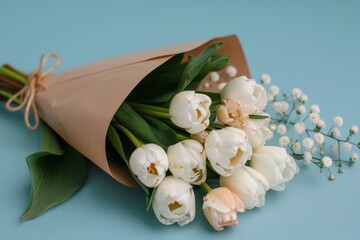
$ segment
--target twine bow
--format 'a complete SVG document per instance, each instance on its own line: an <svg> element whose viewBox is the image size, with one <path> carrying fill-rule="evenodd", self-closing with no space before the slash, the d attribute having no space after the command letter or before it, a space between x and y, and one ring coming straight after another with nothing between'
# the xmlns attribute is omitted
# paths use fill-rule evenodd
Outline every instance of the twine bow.
<svg viewBox="0 0 360 240"><path fill-rule="evenodd" d="M7 110L11 112L15 112L20 110L23 108L25 109L24 118L26 125L30 130L34 130L38 127L39 123L39 117L37 108L35 100L35 96L37 92L48 89L43 84L43 80L51 74L59 65L61 61L60 57L56 53L51 53L41 57L40 62L39 68L31 73L28 77L28 81L21 90L16 93L10 98L8 100L5 105ZM55 62L46 72L42 72L45 65L50 58L55 58ZM34 116L34 122L35 123L31 124L29 114L31 110ZM21 103L17 106L11 106L18 97Z"/></svg>

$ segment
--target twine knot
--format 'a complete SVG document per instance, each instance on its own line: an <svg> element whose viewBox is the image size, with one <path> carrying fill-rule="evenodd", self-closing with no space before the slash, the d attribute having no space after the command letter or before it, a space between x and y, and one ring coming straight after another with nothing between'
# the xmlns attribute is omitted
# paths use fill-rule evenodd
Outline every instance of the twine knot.
<svg viewBox="0 0 360 240"><path fill-rule="evenodd" d="M43 80L51 74L59 65L61 61L60 57L56 53L51 53L41 57L40 62L39 68L31 73L28 77L28 81L23 87L22 89L9 98L5 105L7 110L11 112L15 112L20 110L24 108L24 118L26 125L30 130L34 130L38 127L39 123L39 117L35 99L36 94L40 91L47 90L46 86L43 84ZM42 72L45 65L51 58L55 58L55 62L46 72ZM29 114L31 110L34 116L34 122L33 125L30 121L30 117ZM17 106L12 106L12 105L16 99L20 99L20 104Z"/></svg>

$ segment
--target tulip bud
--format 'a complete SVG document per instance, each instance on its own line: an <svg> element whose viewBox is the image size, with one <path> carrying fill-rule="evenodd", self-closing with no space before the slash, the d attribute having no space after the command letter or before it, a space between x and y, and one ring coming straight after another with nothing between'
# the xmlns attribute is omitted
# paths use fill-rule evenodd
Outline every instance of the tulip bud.
<svg viewBox="0 0 360 240"><path fill-rule="evenodd" d="M247 139L246 133L240 129L231 127L227 127L220 130L215 130L211 131L205 142L205 147L206 155L212 166L216 172L223 176L230 176L236 168L240 168L245 165L246 161L250 158L252 154L252 150L250 145Z"/></svg>
<svg viewBox="0 0 360 240"><path fill-rule="evenodd" d="M241 199L244 204L246 209L251 209L255 207L260 207L264 206L265 202L265 196L266 192L269 188L269 184L265 177L261 174L255 170L249 167L245 166L244 167L237 169L231 176L227 177L220 176L220 186L229 188L233 192Z"/></svg>
<svg viewBox="0 0 360 240"><path fill-rule="evenodd" d="M230 98L223 100L223 105L222 105L218 108L216 112L218 120L224 124L233 127L242 128L246 123L247 118L248 120L248 115L244 110L239 101Z"/></svg>
<svg viewBox="0 0 360 240"><path fill-rule="evenodd" d="M168 169L168 158L166 152L159 146L155 144L146 144L141 147L137 148L130 157L129 162L131 170L134 174L144 185L148 187L153 188L159 185L159 184L164 178Z"/></svg>
<svg viewBox="0 0 360 240"><path fill-rule="evenodd" d="M262 85L256 84L255 80L251 79L246 79L248 78L244 76L242 76L229 81L226 85L221 92L221 100L223 101L228 98L231 98L241 102L245 112L249 114L260 113L265 109L267 102L267 95L265 90Z"/></svg>
<svg viewBox="0 0 360 240"><path fill-rule="evenodd" d="M176 223L181 226L189 223L193 221L195 217L195 196L191 185L188 183L180 179L173 176L168 176L162 181L156 190L152 204L153 209L156 216L161 223L168 225Z"/></svg>
<svg viewBox="0 0 360 240"><path fill-rule="evenodd" d="M190 135L191 139L195 140L202 144L204 144L206 139L209 134L209 132L205 130L198 133L194 134L192 134Z"/></svg>
<svg viewBox="0 0 360 240"><path fill-rule="evenodd" d="M203 198L204 203L203 204L203 210L204 214L208 221L212 226L215 230L219 231L224 229L224 226L232 226L238 224L237 216L237 212L245 212L245 208L243 204L239 198L232 192L228 188L224 187L220 187L212 190Z"/></svg>
<svg viewBox="0 0 360 240"><path fill-rule="evenodd" d="M209 124L210 111L211 99L207 95L195 93L194 91L184 91L175 95L172 100L170 104L169 110L170 116L171 121L177 126L183 128L191 134L199 133L207 128Z"/></svg>
<svg viewBox="0 0 360 240"><path fill-rule="evenodd" d="M200 143L192 139L188 139L171 146L168 148L167 152L169 160L169 168L171 172L174 176L182 179L187 182L192 184L199 185L204 182L205 182L207 174L206 163L206 157L205 153L204 148Z"/></svg>
<svg viewBox="0 0 360 240"><path fill-rule="evenodd" d="M285 183L291 180L298 171L297 165L293 158L286 152L285 148L272 146L264 146L257 149L253 154L250 163L251 167L259 172L266 178L269 183L271 189L278 191L283 191L285 188Z"/></svg>

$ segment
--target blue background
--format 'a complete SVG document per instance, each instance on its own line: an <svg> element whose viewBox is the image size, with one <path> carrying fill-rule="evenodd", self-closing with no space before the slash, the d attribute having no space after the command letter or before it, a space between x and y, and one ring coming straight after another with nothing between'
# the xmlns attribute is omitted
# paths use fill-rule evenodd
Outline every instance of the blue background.
<svg viewBox="0 0 360 240"><path fill-rule="evenodd" d="M360 63L360 1L196 1L192 0L172 1L11 1L1 0L0 15L1 28L0 43L0 63L9 62L27 72L36 68L41 54L57 51L63 61L58 71L65 70L93 61L131 52L234 33L241 39L253 77L258 78L264 71L271 75L274 83L287 91L299 86L310 98L310 102L321 105L322 115L329 125L335 115L341 115L345 118L344 132L354 123L360 124L359 99L360 81L359 77ZM21 113L9 113L0 105L0 239L124 239L128 236L132 239L192 239L196 237L204 239L356 239L359 232L360 167L356 165L337 177L336 181L328 182L326 174L319 174L315 167L303 168L284 192L268 192L265 207L239 215L239 225L219 233L214 232L208 225L202 214L200 200L195 222L182 228L175 226L162 226L156 219L152 211L145 212L143 195L140 189L131 189L119 184L89 162L89 174L86 186L68 201L32 221L21 223L19 217L26 206L30 190L30 180L25 157L38 149L39 131L31 132L24 126Z"/></svg>

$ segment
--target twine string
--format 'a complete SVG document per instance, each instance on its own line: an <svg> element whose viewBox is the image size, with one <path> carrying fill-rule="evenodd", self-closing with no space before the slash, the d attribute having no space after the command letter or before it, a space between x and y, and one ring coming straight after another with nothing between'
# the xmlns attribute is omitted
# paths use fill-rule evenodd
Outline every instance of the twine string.
<svg viewBox="0 0 360 240"><path fill-rule="evenodd" d="M39 116L35 100L36 93L40 91L47 90L46 86L43 84L43 80L49 76L59 65L61 61L60 57L56 53L51 53L41 57L40 62L39 68L31 73L28 77L28 81L23 87L22 89L9 98L5 105L7 110L11 112L15 112L20 110L24 108L24 118L26 126L31 130L35 130L39 124ZM43 72L45 64L52 58L55 58L55 62L47 71ZM34 118L34 122L33 125L30 121L30 110L33 114ZM14 107L14 102L17 98L20 100L20 104Z"/></svg>

